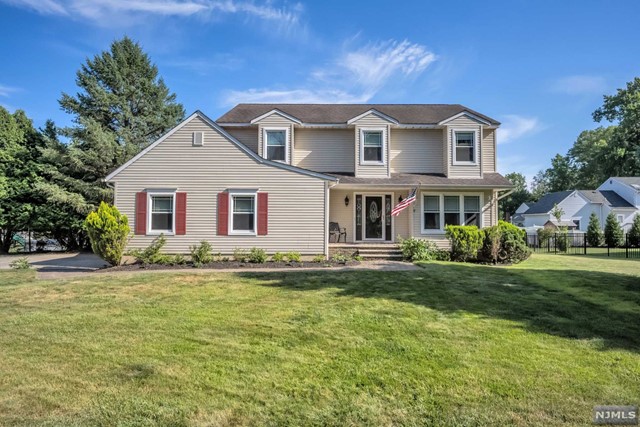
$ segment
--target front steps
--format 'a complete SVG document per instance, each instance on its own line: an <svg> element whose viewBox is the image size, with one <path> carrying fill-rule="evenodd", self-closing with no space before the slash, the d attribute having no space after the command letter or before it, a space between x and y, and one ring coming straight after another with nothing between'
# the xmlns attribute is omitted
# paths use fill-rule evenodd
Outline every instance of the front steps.
<svg viewBox="0 0 640 427"><path fill-rule="evenodd" d="M350 256L358 255L364 259L362 260L402 260L402 253L396 244L369 244L365 243L357 244L342 244L330 244L329 249L329 253L330 257L341 253Z"/></svg>

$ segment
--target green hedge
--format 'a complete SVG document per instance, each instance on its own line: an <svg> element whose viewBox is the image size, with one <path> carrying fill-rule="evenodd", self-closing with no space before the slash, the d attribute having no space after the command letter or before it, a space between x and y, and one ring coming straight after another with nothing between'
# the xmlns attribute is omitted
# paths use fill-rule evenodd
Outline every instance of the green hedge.
<svg viewBox="0 0 640 427"><path fill-rule="evenodd" d="M446 237L451 241L451 259L454 261L461 261L463 262L476 260L478 256L478 253L483 244L484 238L484 233L475 226L454 226L450 225L446 227Z"/></svg>
<svg viewBox="0 0 640 427"><path fill-rule="evenodd" d="M486 228L481 230L484 235L482 248L479 253L479 259L484 262L497 263L518 263L527 259L531 254L531 250L526 243L526 232L513 224L503 221L499 221L498 225Z"/></svg>

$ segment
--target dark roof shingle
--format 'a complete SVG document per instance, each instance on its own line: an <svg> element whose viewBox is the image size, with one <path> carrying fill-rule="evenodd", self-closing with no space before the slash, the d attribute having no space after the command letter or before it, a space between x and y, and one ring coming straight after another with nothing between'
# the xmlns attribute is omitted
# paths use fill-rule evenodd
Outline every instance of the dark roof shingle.
<svg viewBox="0 0 640 427"><path fill-rule="evenodd" d="M219 124L232 123L248 123L257 117L276 109L296 118L305 123L330 124L343 124L355 117L373 109L393 118L403 124L436 124L460 113L465 112L475 115L489 122L493 125L500 125L498 121L459 104L277 104L272 103L268 104L239 104L216 120Z"/></svg>
<svg viewBox="0 0 640 427"><path fill-rule="evenodd" d="M573 190L568 191L563 191L559 192L549 193L545 195L537 202L531 206L529 208L524 215L535 214L545 214L549 212L553 208L555 204L559 204L561 202L573 192Z"/></svg>
<svg viewBox="0 0 640 427"><path fill-rule="evenodd" d="M409 186L454 187L475 187L498 188L510 188L514 185L499 173L487 173L483 174L483 178L448 178L443 175L437 174L413 174L405 173L391 174L391 178L372 178L354 177L353 174L344 174L328 172L326 173L334 176L339 179L339 184L373 185L378 186Z"/></svg>

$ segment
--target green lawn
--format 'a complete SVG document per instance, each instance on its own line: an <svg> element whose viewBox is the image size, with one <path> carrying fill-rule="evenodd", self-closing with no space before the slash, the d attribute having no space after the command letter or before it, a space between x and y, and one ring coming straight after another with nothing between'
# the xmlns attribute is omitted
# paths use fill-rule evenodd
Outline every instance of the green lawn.
<svg viewBox="0 0 640 427"><path fill-rule="evenodd" d="M0 271L0 425L466 425L590 425L593 404L640 404L640 261L554 255L535 255L528 262L511 268L428 262L420 272L320 272L219 274L163 273L108 277L99 275L55 281L36 281L32 272Z"/></svg>

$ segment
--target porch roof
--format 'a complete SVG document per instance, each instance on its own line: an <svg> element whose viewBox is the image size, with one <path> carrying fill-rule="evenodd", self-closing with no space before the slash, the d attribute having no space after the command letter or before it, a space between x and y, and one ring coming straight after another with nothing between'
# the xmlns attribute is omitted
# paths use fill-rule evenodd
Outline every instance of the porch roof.
<svg viewBox="0 0 640 427"><path fill-rule="evenodd" d="M507 179L498 173L485 173L482 178L448 178L441 174L419 174L397 173L393 174L388 178L374 178L356 177L352 174L336 173L328 172L327 174L338 178L338 185L385 186L393 186L397 187L401 186L438 187L477 187L497 189L508 189L513 187L512 183Z"/></svg>

